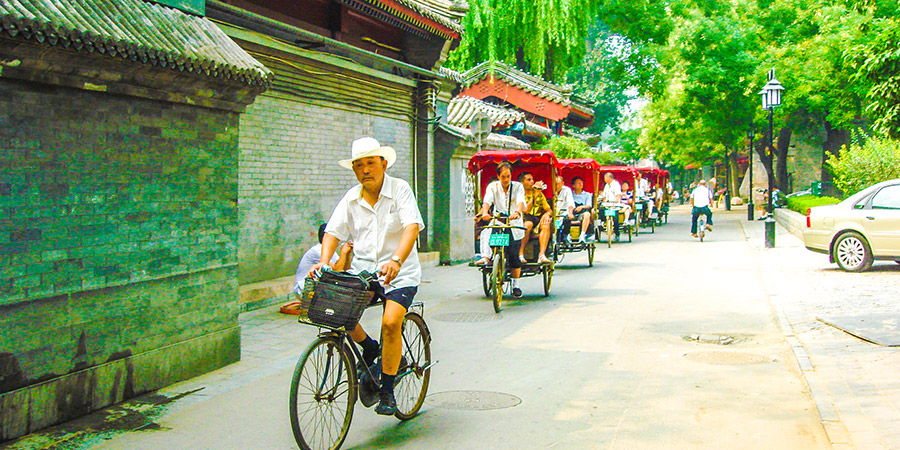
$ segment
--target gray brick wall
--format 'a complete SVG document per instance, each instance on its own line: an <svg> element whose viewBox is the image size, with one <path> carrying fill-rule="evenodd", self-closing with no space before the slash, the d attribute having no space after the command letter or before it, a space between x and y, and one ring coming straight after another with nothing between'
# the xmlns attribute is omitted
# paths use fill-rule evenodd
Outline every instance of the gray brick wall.
<svg viewBox="0 0 900 450"><path fill-rule="evenodd" d="M0 79L0 202L0 392L231 327L237 327L237 168L238 114L230 112ZM195 353L173 363L173 367L209 356ZM239 349L235 345L226 360L237 360Z"/></svg>
<svg viewBox="0 0 900 450"><path fill-rule="evenodd" d="M316 231L318 224L327 220L341 196L357 182L352 172L337 165L337 160L349 158L351 142L361 136L372 136L384 145L392 146L398 153L398 162L388 171L390 175L410 181L412 176L412 124L408 117L373 114L361 109L326 103L315 104L263 95L241 116L240 129L239 207L240 211L239 280L242 284L292 275L302 254L317 242Z"/></svg>

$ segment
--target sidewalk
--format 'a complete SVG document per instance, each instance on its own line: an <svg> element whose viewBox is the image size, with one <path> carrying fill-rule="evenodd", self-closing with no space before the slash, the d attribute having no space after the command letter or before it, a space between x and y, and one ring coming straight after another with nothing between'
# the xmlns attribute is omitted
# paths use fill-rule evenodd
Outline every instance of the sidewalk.
<svg viewBox="0 0 900 450"><path fill-rule="evenodd" d="M892 262L876 263L872 271L860 274L842 272L823 255L806 250L800 240L780 226L776 227L776 249L764 249L764 222L743 220L742 224L749 244L753 248L766 290L786 339L792 347L834 449L900 449L900 348L880 346L861 340L817 319L864 315L890 315L900 318L900 267Z"/></svg>

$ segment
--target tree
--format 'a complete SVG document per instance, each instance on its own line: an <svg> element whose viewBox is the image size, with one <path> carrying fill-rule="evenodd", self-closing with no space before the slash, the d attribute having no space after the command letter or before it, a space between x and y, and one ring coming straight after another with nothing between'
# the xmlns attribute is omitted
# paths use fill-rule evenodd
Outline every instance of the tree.
<svg viewBox="0 0 900 450"><path fill-rule="evenodd" d="M563 82L569 69L581 64L586 48L585 44L589 28L596 16L601 0L469 0L469 11L464 20L465 33L459 47L451 53L447 63L453 68L465 70L487 60L499 60L516 66L525 71L543 75L548 81Z"/></svg>

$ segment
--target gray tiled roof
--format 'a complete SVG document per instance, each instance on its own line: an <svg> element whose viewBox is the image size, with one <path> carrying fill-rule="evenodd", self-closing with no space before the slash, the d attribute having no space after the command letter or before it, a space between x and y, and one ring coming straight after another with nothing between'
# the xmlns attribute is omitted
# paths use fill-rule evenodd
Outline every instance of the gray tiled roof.
<svg viewBox="0 0 900 450"><path fill-rule="evenodd" d="M501 149L520 150L531 149L528 144L514 137L495 133L490 133L484 141L483 145L489 149ZM472 145L475 141L470 129L442 123L440 123L439 128L454 136L455 136Z"/></svg>
<svg viewBox="0 0 900 450"><path fill-rule="evenodd" d="M509 125L524 120L525 115L521 112L492 105L486 102L467 96L460 96L452 99L448 106L447 123L460 127L468 127L473 118L480 112L485 113L491 120L493 126L500 126Z"/></svg>
<svg viewBox="0 0 900 450"><path fill-rule="evenodd" d="M442 0L398 0L398 2L421 14L426 17L435 21L459 33L463 30L461 22L468 8L466 1Z"/></svg>
<svg viewBox="0 0 900 450"><path fill-rule="evenodd" d="M525 131L535 134L543 136L551 136L551 131L549 128L533 122L526 120L524 123L524 127Z"/></svg>
<svg viewBox="0 0 900 450"><path fill-rule="evenodd" d="M562 86L548 82L539 77L529 74L498 61L486 61L462 74L464 78L463 86L468 87L491 75L534 95L562 105L567 106L571 103L572 88L570 85Z"/></svg>
<svg viewBox="0 0 900 450"><path fill-rule="evenodd" d="M435 69L435 73L436 72L448 80L461 84L464 82L463 76L460 72L442 66Z"/></svg>
<svg viewBox="0 0 900 450"><path fill-rule="evenodd" d="M198 73L217 78L236 79L246 84L268 85L272 76L271 72L237 45L208 19L187 14L175 9L140 0L0 0L0 32L54 46L61 46L87 52L94 52L169 68Z"/></svg>

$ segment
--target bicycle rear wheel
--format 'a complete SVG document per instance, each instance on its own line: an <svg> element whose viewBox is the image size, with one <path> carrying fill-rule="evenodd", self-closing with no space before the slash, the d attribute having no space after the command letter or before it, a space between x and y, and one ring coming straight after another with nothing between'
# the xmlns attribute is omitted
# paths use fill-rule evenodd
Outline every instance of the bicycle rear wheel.
<svg viewBox="0 0 900 450"><path fill-rule="evenodd" d="M395 398L397 402L397 411L394 416L401 420L409 420L417 415L425 399L430 379L431 352L430 347L430 334L423 318L418 313L407 313L402 328L403 346L401 364L398 373L402 375L397 380L395 386Z"/></svg>
<svg viewBox="0 0 900 450"><path fill-rule="evenodd" d="M304 450L336 450L342 445L350 428L357 391L357 386L351 362L342 341L331 337L322 337L313 342L299 359L292 378L290 393L290 410L292 431L299 447Z"/></svg>

